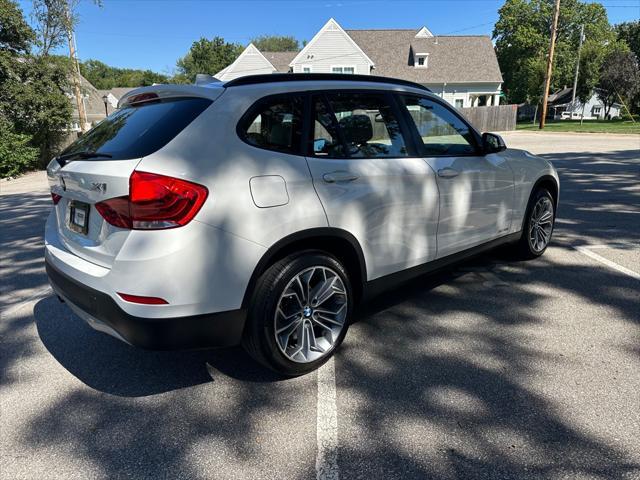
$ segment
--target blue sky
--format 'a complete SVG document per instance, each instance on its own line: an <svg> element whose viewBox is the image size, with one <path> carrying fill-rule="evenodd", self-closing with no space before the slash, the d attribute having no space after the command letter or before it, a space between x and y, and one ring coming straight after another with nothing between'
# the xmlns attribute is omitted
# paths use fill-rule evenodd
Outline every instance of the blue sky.
<svg viewBox="0 0 640 480"><path fill-rule="evenodd" d="M491 34L493 24L498 18L497 12L504 1L488 0L249 0L103 0L103 7L97 7L89 0L82 0L79 8L80 20L76 33L79 54L81 59L95 58L113 66L149 69L165 73L172 73L177 59L185 54L193 42L203 36L209 38L218 35L230 41L246 44L254 37L263 34L291 35L300 40L309 40L330 17L335 18L345 29L372 28L418 28L425 25L435 34ZM604 0L611 23L638 19L640 15L640 0ZM19 0L26 15L30 12L31 0Z"/></svg>

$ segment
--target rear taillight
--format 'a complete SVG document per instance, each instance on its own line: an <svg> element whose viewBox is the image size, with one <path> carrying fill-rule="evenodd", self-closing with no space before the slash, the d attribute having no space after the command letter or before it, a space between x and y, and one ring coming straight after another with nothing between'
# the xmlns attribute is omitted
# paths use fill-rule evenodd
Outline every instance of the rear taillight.
<svg viewBox="0 0 640 480"><path fill-rule="evenodd" d="M54 205L57 205L62 197L59 195L55 193L51 192L51 197Z"/></svg>
<svg viewBox="0 0 640 480"><path fill-rule="evenodd" d="M204 186L171 177L144 172L135 171L130 178L130 188L128 196L110 199L96 204L95 208L106 221L112 225L122 228L145 230L174 228L185 225L191 221L202 206L208 195L208 190Z"/></svg>

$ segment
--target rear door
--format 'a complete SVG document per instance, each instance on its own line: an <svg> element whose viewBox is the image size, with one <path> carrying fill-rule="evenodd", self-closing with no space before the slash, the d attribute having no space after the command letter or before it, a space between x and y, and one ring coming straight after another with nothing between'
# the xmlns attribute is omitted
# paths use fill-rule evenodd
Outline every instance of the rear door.
<svg viewBox="0 0 640 480"><path fill-rule="evenodd" d="M438 195L434 171L415 153L415 148L407 134L392 96L384 92L366 91L330 91L325 94L312 95L309 149L307 153L307 161L313 178L314 186L323 204L330 226L344 229L356 237L363 249L367 266L367 275L369 280L429 261L435 257L438 207Z"/></svg>
<svg viewBox="0 0 640 480"><path fill-rule="evenodd" d="M208 98L190 98L150 99L147 93L146 101L129 105L115 112L77 140L49 164L47 171L52 193L60 197L55 207L59 237L66 248L81 258L106 267L110 266L128 235L129 230L112 226L103 219L95 207L97 202L129 195L129 178L142 158L160 149L170 141L213 102Z"/></svg>
<svg viewBox="0 0 640 480"><path fill-rule="evenodd" d="M505 159L498 154L484 155L477 144L476 137L469 125L448 106L429 98L406 94L397 95L415 135L425 161L436 172L440 199L440 211L437 237L438 251L436 257L440 258L486 242L508 233L512 219L514 182L513 173Z"/></svg>

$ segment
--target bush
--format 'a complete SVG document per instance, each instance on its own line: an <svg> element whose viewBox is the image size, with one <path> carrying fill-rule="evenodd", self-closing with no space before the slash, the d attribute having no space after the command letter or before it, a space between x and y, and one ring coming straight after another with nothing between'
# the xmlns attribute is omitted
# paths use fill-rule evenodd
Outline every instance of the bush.
<svg viewBox="0 0 640 480"><path fill-rule="evenodd" d="M39 149L28 145L31 140L31 136L24 134L19 134L12 131L9 127L8 123L0 121L0 178L14 176L36 167L38 162L39 154Z"/></svg>

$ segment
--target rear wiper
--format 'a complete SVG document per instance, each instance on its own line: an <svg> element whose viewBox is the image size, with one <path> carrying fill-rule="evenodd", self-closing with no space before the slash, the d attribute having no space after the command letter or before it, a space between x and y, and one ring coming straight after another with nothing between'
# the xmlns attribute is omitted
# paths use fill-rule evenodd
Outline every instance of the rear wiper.
<svg viewBox="0 0 640 480"><path fill-rule="evenodd" d="M62 168L67 162L66 161L73 158L83 159L96 158L112 158L113 155L106 153L102 153L94 151L80 151L76 152L73 152L56 157L56 160Z"/></svg>

